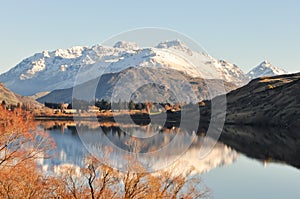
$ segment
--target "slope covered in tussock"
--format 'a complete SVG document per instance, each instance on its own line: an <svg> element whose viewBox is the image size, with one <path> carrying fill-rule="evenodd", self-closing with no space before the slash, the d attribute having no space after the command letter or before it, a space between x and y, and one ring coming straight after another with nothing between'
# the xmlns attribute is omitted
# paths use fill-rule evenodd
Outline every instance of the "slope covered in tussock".
<svg viewBox="0 0 300 199"><path fill-rule="evenodd" d="M16 104L20 101L19 96L14 93L11 91L1 83L0 84L0 98L1 102L4 101L6 102L4 103L11 104Z"/></svg>
<svg viewBox="0 0 300 199"><path fill-rule="evenodd" d="M17 94L16 94L10 90L1 83L0 84L0 102L5 101L5 104L8 105L17 105L18 103L22 104L26 104L30 106L31 107L41 107L42 105L33 99L34 98L21 96Z"/></svg>
<svg viewBox="0 0 300 199"><path fill-rule="evenodd" d="M298 74L282 75L283 76L265 77L255 79L245 86L231 92L226 95L227 99L227 104L226 123L237 124L262 125L266 125L290 127L300 127L300 73L296 73ZM224 103L219 96L214 99L218 103Z"/></svg>

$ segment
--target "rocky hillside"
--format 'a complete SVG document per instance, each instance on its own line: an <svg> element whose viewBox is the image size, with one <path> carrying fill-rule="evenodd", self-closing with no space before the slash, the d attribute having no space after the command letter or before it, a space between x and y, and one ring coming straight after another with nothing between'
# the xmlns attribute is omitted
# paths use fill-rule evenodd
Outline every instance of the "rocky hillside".
<svg viewBox="0 0 300 199"><path fill-rule="evenodd" d="M68 103L72 101L72 97L78 99L90 100L95 98L100 99L112 99L117 102L119 99L128 101L131 99L135 101L143 102L147 100L157 102L196 102L207 99L220 95L237 88L237 86L231 83L225 82L222 80L207 80L197 77L191 77L181 72L175 70L162 68L156 69L147 67L137 68L132 67L124 70L118 73L111 73L105 74L100 77L79 85L74 88L55 90L50 93L49 94L38 99L38 101L42 103L47 102L55 102L59 103L64 102ZM73 90L77 92L72 96Z"/></svg>
<svg viewBox="0 0 300 199"><path fill-rule="evenodd" d="M5 104L8 105L17 105L18 103L23 104L29 105L31 107L41 107L42 105L33 99L34 98L21 96L17 94L16 94L10 90L6 87L5 88L4 84L0 83L0 102L5 101Z"/></svg>
<svg viewBox="0 0 300 199"><path fill-rule="evenodd" d="M283 76L265 77L255 79L245 86L231 92L227 94L227 105L226 122L232 124L267 125L289 127L300 127L300 91L300 73L296 73L298 74L282 75ZM224 103L219 96L213 99L217 103ZM210 103L211 102L206 102L208 108Z"/></svg>
<svg viewBox="0 0 300 199"><path fill-rule="evenodd" d="M20 100L19 96L14 93L11 91L1 83L0 84L0 98L1 102L4 101L5 101L6 104L18 104L16 103L20 102Z"/></svg>

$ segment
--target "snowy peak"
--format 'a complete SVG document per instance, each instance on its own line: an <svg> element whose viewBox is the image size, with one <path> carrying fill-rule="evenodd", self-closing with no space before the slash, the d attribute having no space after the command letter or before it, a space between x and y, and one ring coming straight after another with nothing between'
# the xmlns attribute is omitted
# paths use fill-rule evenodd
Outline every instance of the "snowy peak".
<svg viewBox="0 0 300 199"><path fill-rule="evenodd" d="M87 47L78 46L76 46L65 50L63 49L56 49L58 50L54 51L54 55L60 57L68 59L76 58L82 56L83 52L86 48Z"/></svg>
<svg viewBox="0 0 300 199"><path fill-rule="evenodd" d="M172 49L179 50L189 53L187 54L192 54L192 50L185 44L181 41L177 39L176 40L172 40L159 43L156 47L156 48L161 49Z"/></svg>
<svg viewBox="0 0 300 199"><path fill-rule="evenodd" d="M271 65L271 64L268 60L264 60L260 65Z"/></svg>
<svg viewBox="0 0 300 199"><path fill-rule="evenodd" d="M248 78L240 68L236 65L229 62L225 60L220 60L216 62L216 66L219 73L223 75L223 78L225 81L232 82L233 79L235 79L235 84L240 85L244 85L249 80Z"/></svg>
<svg viewBox="0 0 300 199"><path fill-rule="evenodd" d="M205 79L222 79L228 82L231 82L237 85L244 85L246 77L245 74L235 65L225 61L220 61L202 52L192 51L189 47L179 40L160 42L156 47L148 47L146 48L138 47L136 43L123 41L119 41L113 46L96 45L89 47L76 46L68 49L58 49L54 51L43 51L25 59L16 66L4 74L0 75L0 79L8 88L17 93L24 95L32 95L39 92L50 91L57 89L68 88L74 86L75 80L80 71L80 80L77 79L76 83L82 83L98 77L105 73L116 73L131 67L139 68L140 67L166 68L180 71L191 77L201 77Z"/></svg>
<svg viewBox="0 0 300 199"><path fill-rule="evenodd" d="M116 48L121 48L129 50L134 50L139 48L137 44L135 42L119 41L118 42L117 41L113 47Z"/></svg>
<svg viewBox="0 0 300 199"><path fill-rule="evenodd" d="M250 79L253 79L264 76L273 76L285 74L288 73L284 70L274 66L268 61L264 61L261 63L253 69L247 73L247 77Z"/></svg>
<svg viewBox="0 0 300 199"><path fill-rule="evenodd" d="M163 48L178 47L184 47L188 48L187 47L184 43L177 39L178 40L174 40L162 42L157 45L156 48Z"/></svg>

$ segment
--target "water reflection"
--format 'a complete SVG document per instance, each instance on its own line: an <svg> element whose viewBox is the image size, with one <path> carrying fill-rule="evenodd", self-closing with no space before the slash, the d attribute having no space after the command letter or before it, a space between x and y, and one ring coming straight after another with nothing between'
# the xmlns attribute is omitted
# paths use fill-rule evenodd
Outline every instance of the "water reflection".
<svg viewBox="0 0 300 199"><path fill-rule="evenodd" d="M126 155L133 153L139 154L138 156L141 163L151 171L168 166L176 162L181 164L187 168L191 166L199 173L206 172L219 166L230 164L236 160L239 153L258 160L265 164L269 162L278 162L291 165L300 169L300 137L297 132L285 129L262 128L246 126L225 126L218 142L209 155L201 159L199 155L200 149L208 146L202 142L207 130L208 124L200 125L197 133L187 128L181 129L175 124L167 124L163 126L153 124L143 125L145 126L130 124L119 124L111 122L95 122L83 121L79 124L72 121L37 121L37 124L49 132L55 140L57 147L55 159L43 160L43 164L49 169L54 165L71 164L83 166L84 162L84 157L91 152L101 158L105 150L113 148L117 148L121 151L116 151L112 150L109 157L111 166L119 169L126 168ZM136 139L132 135L139 136L143 135L144 139ZM77 129L85 133L79 137ZM185 143L191 143L187 150ZM82 140L89 145L84 146ZM148 155L146 158L140 154L144 154ZM168 146L168 150L163 150Z"/></svg>
<svg viewBox="0 0 300 199"><path fill-rule="evenodd" d="M163 126L152 124L143 126L137 125L119 124L108 122L101 123L85 121L79 124L71 121L50 121L46 122L37 122L37 124L49 132L54 139L57 145L56 154L52 159L42 161L45 170L53 170L61 165L72 165L83 166L85 156L91 151L99 156L109 149L113 146L118 148L124 152L120 154L119 151L110 150L109 161L114 167L119 169L126 168L126 155L132 152L139 155L139 159L143 165L150 171L152 171L176 164L177 169L182 172L194 167L194 172L199 173L207 172L212 169L221 166L233 163L238 158L238 153L233 149L222 143L218 142L211 152L205 157L201 159L199 155L199 150L208 146L214 140L209 140L208 143L203 143L205 130L203 127L199 134L188 129L181 129L176 126L170 124ZM140 139L133 139L132 135L142 134L146 138ZM78 134L78 129L85 132L80 138ZM185 143L191 143L186 151ZM147 159L139 154L148 154ZM82 140L89 145L84 147Z"/></svg>
<svg viewBox="0 0 300 199"><path fill-rule="evenodd" d="M276 128L264 127L238 126L234 126L228 125L223 129L220 139L221 142L225 143L241 153L245 154L249 157L257 159L265 163L272 162L279 162L293 166L300 169L300 135L297 129Z"/></svg>
<svg viewBox="0 0 300 199"><path fill-rule="evenodd" d="M173 141L175 135L180 135L181 142L175 142L171 151L166 151L158 156L152 158L146 166L152 167L153 170L160 168L162 163L176 161L176 167L173 165L170 166L172 172L179 172L183 173L191 167L195 169L193 174L200 174L204 182L213 192L214 198L297 198L299 194L298 186L300 182L299 161L300 154L299 145L299 136L296 130L264 128L255 128L248 126L232 126L228 125L224 127L219 141L208 156L202 159L199 158L199 151L202 147L206 147L203 141L207 131L208 124L204 124L199 126L198 132L193 132L188 126L184 129L179 129L177 125L169 124L163 126L152 124L143 126L128 124L119 124L108 122L101 123L84 121L76 126L74 122L66 121L37 122L37 124L48 131L55 140L57 146L56 155L53 159L41 160L44 170L58 172L66 167L77 167L79 173L79 167L84 166L84 158L88 152L80 139L77 131L75 127L84 129L86 133L86 139L94 140L93 146L98 150L100 149L104 150L112 142L126 152L134 151L130 146L135 142L130 142L130 132L133 134L147 134L147 137L155 137L150 141L146 139L139 142L139 150L143 153L150 153L157 150ZM180 153L182 149L182 142L188 141L192 138L191 146L182 154ZM122 165L126 160L119 157L111 155L112 160L116 160L116 164ZM180 154L180 159L174 158L174 154ZM102 135L98 133L101 128ZM93 139L96 135L99 139ZM287 165L291 165L295 168L293 168ZM103 139L105 137L109 139Z"/></svg>

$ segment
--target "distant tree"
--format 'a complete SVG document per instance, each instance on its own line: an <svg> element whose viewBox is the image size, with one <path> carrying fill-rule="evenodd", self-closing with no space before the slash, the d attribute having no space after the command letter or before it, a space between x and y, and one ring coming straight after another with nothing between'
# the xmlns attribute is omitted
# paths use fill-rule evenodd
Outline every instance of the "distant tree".
<svg viewBox="0 0 300 199"><path fill-rule="evenodd" d="M72 103L70 103L67 108L68 109L72 109Z"/></svg>
<svg viewBox="0 0 300 199"><path fill-rule="evenodd" d="M165 103L164 106L165 110L171 110L172 109L172 105L169 103Z"/></svg>
<svg viewBox="0 0 300 199"><path fill-rule="evenodd" d="M64 112L64 103L62 103L61 102L60 107L61 112Z"/></svg>
<svg viewBox="0 0 300 199"><path fill-rule="evenodd" d="M61 104L59 103L52 103L46 102L44 103L45 107L46 107L54 109L61 109ZM24 104L21 106L25 108L21 108L25 110L26 108L26 104Z"/></svg>
<svg viewBox="0 0 300 199"><path fill-rule="evenodd" d="M106 109L105 104L106 106L106 103L104 99L103 99L99 102L99 106L100 110L105 110Z"/></svg>
<svg viewBox="0 0 300 199"><path fill-rule="evenodd" d="M6 105L6 101L4 99L1 104L4 108Z"/></svg>
<svg viewBox="0 0 300 199"><path fill-rule="evenodd" d="M106 100L105 106L105 110L111 110L111 103L107 101Z"/></svg>
<svg viewBox="0 0 300 199"><path fill-rule="evenodd" d="M123 105L121 99L119 99L118 104L118 108L120 112L123 108Z"/></svg>
<svg viewBox="0 0 300 199"><path fill-rule="evenodd" d="M136 106L137 111L138 110L142 110L143 108L143 104L142 103L138 103Z"/></svg>
<svg viewBox="0 0 300 199"><path fill-rule="evenodd" d="M147 100L145 103L145 108L147 113L150 114L151 110L151 108L155 105L153 103L149 103Z"/></svg>
<svg viewBox="0 0 300 199"><path fill-rule="evenodd" d="M129 106L129 110L134 110L135 109L135 105L133 101L131 100L130 99Z"/></svg>

